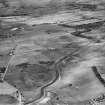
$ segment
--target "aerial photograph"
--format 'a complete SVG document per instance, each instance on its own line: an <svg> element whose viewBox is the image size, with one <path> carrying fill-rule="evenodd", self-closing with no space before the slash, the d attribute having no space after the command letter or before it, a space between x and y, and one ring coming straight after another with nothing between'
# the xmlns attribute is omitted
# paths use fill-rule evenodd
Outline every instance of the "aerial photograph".
<svg viewBox="0 0 105 105"><path fill-rule="evenodd" d="M105 0L0 0L0 105L105 105Z"/></svg>

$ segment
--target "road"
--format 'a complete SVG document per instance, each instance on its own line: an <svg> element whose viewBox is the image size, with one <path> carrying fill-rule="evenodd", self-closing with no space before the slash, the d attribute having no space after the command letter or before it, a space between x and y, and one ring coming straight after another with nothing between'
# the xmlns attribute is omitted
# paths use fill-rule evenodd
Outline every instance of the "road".
<svg viewBox="0 0 105 105"><path fill-rule="evenodd" d="M74 52L71 53L66 55L67 56L62 57L56 61L53 67L55 67L56 71L54 72L56 72L56 76L55 76L54 80L44 86L40 89L40 96L36 99L34 99L30 101L24 103L24 105L26 105L34 102L44 97L45 95L45 88L46 88L57 81L59 79L60 79L61 70L59 66L59 65L67 59L69 58L70 60L70 58Z"/></svg>

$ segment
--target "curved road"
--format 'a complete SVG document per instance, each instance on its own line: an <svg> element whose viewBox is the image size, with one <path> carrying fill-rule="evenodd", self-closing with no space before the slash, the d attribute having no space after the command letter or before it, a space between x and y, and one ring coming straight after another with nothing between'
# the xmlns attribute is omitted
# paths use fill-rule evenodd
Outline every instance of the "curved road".
<svg viewBox="0 0 105 105"><path fill-rule="evenodd" d="M30 101L24 103L24 105L26 105L32 103L41 98L44 96L45 91L44 91L46 87L50 86L52 84L59 78L59 71L56 67L56 75L53 81L52 81L41 88L40 92L40 96L36 99L34 99Z"/></svg>
<svg viewBox="0 0 105 105"><path fill-rule="evenodd" d="M71 51L71 53L64 56L60 58L54 63L53 67L55 67L56 71L56 75L53 81L50 82L44 86L40 89L40 96L36 99L30 100L32 101L24 102L23 105L26 105L34 102L38 100L39 99L40 99L44 96L45 92L45 90L44 92L45 88L49 86L55 82L60 76L61 68L60 69L59 64L63 63L61 62L69 58L70 59L75 52L74 50L72 53ZM4 80L6 74L8 69L9 65L15 56L15 54L14 53L17 46L17 44L11 51L11 57L6 67L6 69L2 79ZM78 50L78 49L77 48L77 50Z"/></svg>
<svg viewBox="0 0 105 105"><path fill-rule="evenodd" d="M44 91L46 87L47 87L54 83L60 76L60 71L59 64L63 61L69 58L70 59L74 53L75 51L71 53L65 56L64 56L56 61L54 65L54 66L56 69L56 75L53 81L52 81L46 85L41 88L40 92L40 96L36 99L30 100L32 101L24 102L24 105L26 105L32 103L36 101L44 96L45 91Z"/></svg>

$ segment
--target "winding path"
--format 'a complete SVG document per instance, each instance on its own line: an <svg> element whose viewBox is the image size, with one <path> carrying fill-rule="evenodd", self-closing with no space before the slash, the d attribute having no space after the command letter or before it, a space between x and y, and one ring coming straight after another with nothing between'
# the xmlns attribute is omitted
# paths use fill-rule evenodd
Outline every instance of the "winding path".
<svg viewBox="0 0 105 105"><path fill-rule="evenodd" d="M46 85L41 88L40 92L40 96L36 99L34 99L30 101L24 103L24 105L26 105L34 102L40 99L44 96L45 92L45 88L49 86L55 82L56 81L58 81L56 80L60 78L60 70L61 72L59 65L61 62L71 57L72 55L72 53L73 55L75 51L71 53L65 56L64 56L56 61L54 65L56 69L56 75L53 81L52 81Z"/></svg>

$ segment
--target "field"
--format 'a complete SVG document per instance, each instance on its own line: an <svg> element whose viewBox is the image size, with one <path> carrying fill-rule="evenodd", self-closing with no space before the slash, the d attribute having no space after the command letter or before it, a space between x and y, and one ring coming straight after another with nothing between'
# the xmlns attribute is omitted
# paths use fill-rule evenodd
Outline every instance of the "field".
<svg viewBox="0 0 105 105"><path fill-rule="evenodd" d="M0 79L10 84L14 88L18 89L22 96L22 101L24 101L24 105L27 104L33 105L37 104L52 105L89 105L93 104L104 105L105 103L104 94L105 96L105 72L104 68L105 58L105 1L90 0L79 0L75 1L71 0L66 0L61 2L57 2L56 0L42 3L41 1L36 3L37 0L33 2L29 3L21 0L21 5L19 4L20 2L15 0L14 2L11 0L7 2L1 0L0 3L0 71L1 77ZM8 105L12 105L12 101L17 105L17 101L8 96L8 92L2 95L0 92L0 104ZM11 90L12 92L12 88L8 87ZM20 101L19 105L22 103ZM12 93L11 92L10 97Z"/></svg>

